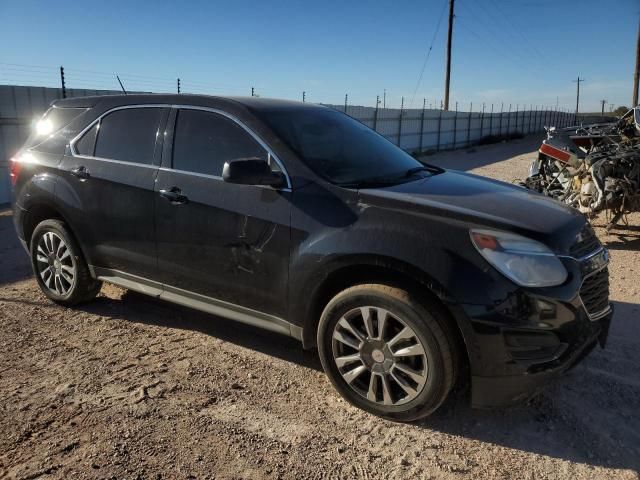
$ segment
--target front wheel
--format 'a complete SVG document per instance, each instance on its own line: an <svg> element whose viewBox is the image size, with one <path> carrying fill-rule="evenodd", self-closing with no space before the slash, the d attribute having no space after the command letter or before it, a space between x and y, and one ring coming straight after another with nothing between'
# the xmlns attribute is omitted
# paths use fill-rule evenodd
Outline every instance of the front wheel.
<svg viewBox="0 0 640 480"><path fill-rule="evenodd" d="M345 399L354 405L381 417L398 421L411 421L430 415L442 404L451 390L455 381L457 356L454 343L446 333L445 319L438 307L413 299L407 291L385 285L365 284L346 289L331 300L321 316L318 331L318 345L320 358L324 369L332 383Z"/></svg>
<svg viewBox="0 0 640 480"><path fill-rule="evenodd" d="M52 219L43 221L36 226L31 239L30 248L33 269L39 286L45 295L57 303L68 306L93 299L101 289L101 282L96 280L91 277L87 264L78 245L64 223L58 220Z"/></svg>

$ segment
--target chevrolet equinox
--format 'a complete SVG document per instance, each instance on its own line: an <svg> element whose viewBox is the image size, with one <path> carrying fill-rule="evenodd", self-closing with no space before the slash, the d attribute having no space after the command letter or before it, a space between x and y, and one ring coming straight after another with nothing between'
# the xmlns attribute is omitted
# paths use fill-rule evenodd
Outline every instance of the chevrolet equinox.
<svg viewBox="0 0 640 480"><path fill-rule="evenodd" d="M378 416L400 421L414 420L434 413L456 386L469 386L473 406L499 406L526 399L585 356L598 342L604 346L612 314L608 296L608 255L582 214L544 196L505 183L421 163L371 129L341 112L313 104L255 98L228 98L188 95L122 95L65 99L54 102L10 164L15 228L30 257L39 288L54 302L68 306L93 299L105 282L300 339L305 349L317 348L324 371L340 394L351 403Z"/></svg>

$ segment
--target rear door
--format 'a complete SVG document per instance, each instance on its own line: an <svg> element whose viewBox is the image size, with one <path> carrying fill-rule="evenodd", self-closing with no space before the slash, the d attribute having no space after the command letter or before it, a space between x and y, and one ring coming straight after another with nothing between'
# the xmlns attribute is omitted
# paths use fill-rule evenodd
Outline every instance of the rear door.
<svg viewBox="0 0 640 480"><path fill-rule="evenodd" d="M166 292L184 290L206 296L213 300L230 303L280 317L285 317L288 274L290 231L290 188L274 189L270 187L230 184L221 179L224 162L247 158L259 158L270 162L274 170L281 170L273 156L262 142L240 123L221 112L191 108L181 108L173 113L169 125L175 121L172 141L166 140L163 165L158 174L156 190L156 222L159 274ZM177 197L165 192L174 192Z"/></svg>
<svg viewBox="0 0 640 480"><path fill-rule="evenodd" d="M77 138L72 144L60 167L63 173L63 183L56 188L57 195L67 205L68 219L80 241L91 264L96 267L98 275L110 274L105 269L118 271L146 278L153 278L157 272L154 232L154 184L158 170L161 151L162 130L170 109L162 106L144 106L120 107L105 114Z"/></svg>

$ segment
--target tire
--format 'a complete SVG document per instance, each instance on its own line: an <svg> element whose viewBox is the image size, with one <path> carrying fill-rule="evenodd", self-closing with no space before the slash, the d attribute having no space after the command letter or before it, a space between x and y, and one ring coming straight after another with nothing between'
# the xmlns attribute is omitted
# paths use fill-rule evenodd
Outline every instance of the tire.
<svg viewBox="0 0 640 480"><path fill-rule="evenodd" d="M91 300L96 296L103 283L92 278L86 262L78 245L73 236L62 221L54 219L41 221L35 228L31 238L30 249L32 265L39 287L48 298L61 305L70 306Z"/></svg>
<svg viewBox="0 0 640 480"><path fill-rule="evenodd" d="M456 343L449 332L446 315L438 305L414 298L405 290L381 284L363 284L351 287L341 292L330 301L321 315L317 335L319 354L323 368L333 385L344 398L352 404L375 415L391 420L403 422L413 421L430 415L445 401L455 383L459 361Z"/></svg>

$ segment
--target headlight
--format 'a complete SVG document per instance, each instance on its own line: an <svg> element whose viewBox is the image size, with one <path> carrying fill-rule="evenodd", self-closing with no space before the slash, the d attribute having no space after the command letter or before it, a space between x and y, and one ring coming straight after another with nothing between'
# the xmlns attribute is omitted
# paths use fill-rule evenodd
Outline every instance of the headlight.
<svg viewBox="0 0 640 480"><path fill-rule="evenodd" d="M471 241L482 256L499 271L518 285L530 287L542 287L560 285L566 280L568 274L564 266L553 252L541 243L516 234L492 230L474 229L470 231Z"/></svg>

